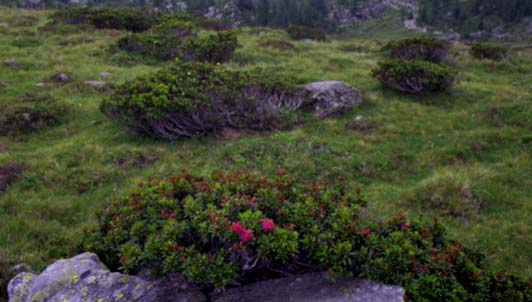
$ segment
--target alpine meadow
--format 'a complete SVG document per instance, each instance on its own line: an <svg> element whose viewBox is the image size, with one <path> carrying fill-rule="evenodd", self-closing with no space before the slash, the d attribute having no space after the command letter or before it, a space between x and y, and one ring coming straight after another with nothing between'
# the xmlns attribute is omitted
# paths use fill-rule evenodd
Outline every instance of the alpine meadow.
<svg viewBox="0 0 532 302"><path fill-rule="evenodd" d="M525 0L187 0L105 0L0 0L0 301L486 301L532 301L532 2Z"/></svg>

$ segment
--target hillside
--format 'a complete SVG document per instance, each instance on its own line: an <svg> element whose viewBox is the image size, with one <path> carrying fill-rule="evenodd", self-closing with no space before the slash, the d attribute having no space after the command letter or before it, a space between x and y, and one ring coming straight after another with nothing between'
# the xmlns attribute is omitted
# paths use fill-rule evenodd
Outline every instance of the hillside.
<svg viewBox="0 0 532 302"><path fill-rule="evenodd" d="M96 225L95 212L113 199L126 195L140 182L151 176L160 179L186 170L207 177L214 171L250 170L260 175L273 176L278 169L286 169L297 179L307 181L344 175L348 186L352 191L359 185L369 203L368 216L389 217L401 209L415 217L420 211L429 216L438 214L452 237L486 254L491 268L503 268L526 278L532 278L532 251L530 247L532 179L532 49L523 43L501 44L511 50L509 58L500 62L475 60L468 55L469 46L460 42L455 43L456 60L453 64L460 73L458 84L447 92L433 95L413 96L385 89L371 77L371 71L382 58L382 42L409 32L400 29L401 19L397 14L383 15L391 29L387 32L379 28L378 19L361 24L358 38L341 39L330 35L327 42L291 41L283 29L241 27L236 30L240 47L226 66L230 69L250 70L258 66L293 76L300 82L331 80L342 81L360 90L364 101L362 105L340 116L321 120L312 120L285 131L226 131L217 136L167 141L137 137L110 122L99 110L100 102L111 92L87 87L83 82L102 80L116 85L159 70L169 63L153 60L145 60L112 51L112 44L127 33L119 30L84 28L69 25L47 26L51 11L15 9L0 7L0 59L16 61L16 69L5 62L0 68L0 111L17 102L37 102L47 95L68 107L65 119L56 125L18 136L0 136L0 167L20 166L23 171L20 177L0 193L0 272L4 276L9 266L23 262L38 270L54 260L66 255L68 246L86 230ZM295 47L281 50L265 46L267 39L291 42ZM67 73L70 80L64 83L54 81L56 74Z"/></svg>
<svg viewBox="0 0 532 302"><path fill-rule="evenodd" d="M151 6L158 10L168 12L184 12L202 15L212 19L224 19L236 26L258 26L285 27L291 24L297 24L316 27L332 32L348 34L352 32L352 28L368 20L373 20L387 14L399 14L404 27L412 30L450 33L454 38L458 32L462 37L474 39L486 39L491 37L519 39L532 36L532 3L527 0L497 1L489 0L470 0L462 1L440 0L295 0L291 1L277 0L182 0L178 1L162 0L8 0L1 0L0 4L28 8L61 8L74 5L107 6L115 7L128 6Z"/></svg>

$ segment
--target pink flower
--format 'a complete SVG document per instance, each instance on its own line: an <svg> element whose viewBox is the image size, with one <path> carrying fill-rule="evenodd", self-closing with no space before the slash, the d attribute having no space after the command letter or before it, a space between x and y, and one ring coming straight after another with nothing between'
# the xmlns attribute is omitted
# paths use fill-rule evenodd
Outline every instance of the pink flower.
<svg viewBox="0 0 532 302"><path fill-rule="evenodd" d="M243 234L240 234L241 239L241 243L246 243L252 240L253 238L253 231L249 229L244 229L242 233Z"/></svg>
<svg viewBox="0 0 532 302"><path fill-rule="evenodd" d="M368 228L367 227L364 231L364 233L368 238L371 234L371 230Z"/></svg>
<svg viewBox="0 0 532 302"><path fill-rule="evenodd" d="M262 230L265 232L273 232L275 228L275 223L270 219L261 219L260 221L262 226Z"/></svg>
<svg viewBox="0 0 532 302"><path fill-rule="evenodd" d="M404 230L408 229L410 227L410 223L404 223L401 225L401 229Z"/></svg>
<svg viewBox="0 0 532 302"><path fill-rule="evenodd" d="M256 197L252 197L252 198L249 203L249 206L253 208L254 207L255 207L257 199Z"/></svg>
<svg viewBox="0 0 532 302"><path fill-rule="evenodd" d="M245 230L240 223L241 222L233 222L231 226L232 231L236 234L237 234L241 236L243 234Z"/></svg>

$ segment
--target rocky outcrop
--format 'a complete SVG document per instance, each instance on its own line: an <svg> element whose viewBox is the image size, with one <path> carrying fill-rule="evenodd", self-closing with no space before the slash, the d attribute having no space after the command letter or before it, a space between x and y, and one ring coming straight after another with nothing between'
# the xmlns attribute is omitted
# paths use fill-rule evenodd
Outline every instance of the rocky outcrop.
<svg viewBox="0 0 532 302"><path fill-rule="evenodd" d="M156 302L203 302L208 300L197 288L187 282L183 276L178 274L169 275L161 279L154 279L152 271L148 270L141 271L137 276L133 276L110 272L94 253L84 253L69 259L58 261L49 266L39 275L28 272L20 272L9 282L8 289L9 302L28 302L38 301L55 302L72 301L117 302L121 301ZM326 273L314 273L258 282L231 289L212 298L211 301L220 302L275 302L308 301L351 302L403 302L404 289L399 286L385 285L363 279L338 277L334 282L329 280ZM17 271L30 269L26 266L21 266Z"/></svg>
<svg viewBox="0 0 532 302"><path fill-rule="evenodd" d="M347 84L337 81L326 81L322 82L317 82L306 85L304 89L308 100L302 109L312 112L317 118L322 118L341 113L353 107L362 103L362 99L360 91L354 89Z"/></svg>
<svg viewBox="0 0 532 302"><path fill-rule="evenodd" d="M260 282L229 290L213 301L218 302L275 302L310 301L345 302L400 302L404 301L404 291L401 287L379 284L365 279L339 278L334 283L328 280L326 274L310 274Z"/></svg>
<svg viewBox="0 0 532 302"><path fill-rule="evenodd" d="M166 302L201 302L206 300L203 294L194 287L186 282L182 276L178 275L170 276L164 279L156 281L150 281L133 276L110 272L94 253L85 253L66 260L60 260L47 267L40 275L24 272L17 275L9 282L8 289L9 302L19 302L42 301L52 302L73 301L103 301L107 302L130 301L147 302L151 301Z"/></svg>
<svg viewBox="0 0 532 302"><path fill-rule="evenodd" d="M234 1L230 1L221 6L210 6L207 11L204 15L207 19L224 20L230 22L233 27L237 27L246 24L252 24L254 20L253 13L241 10Z"/></svg>

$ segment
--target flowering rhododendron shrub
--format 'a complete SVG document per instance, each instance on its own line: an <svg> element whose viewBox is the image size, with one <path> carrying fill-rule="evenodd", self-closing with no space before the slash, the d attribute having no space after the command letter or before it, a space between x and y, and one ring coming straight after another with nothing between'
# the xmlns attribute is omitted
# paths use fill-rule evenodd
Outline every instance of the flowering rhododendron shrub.
<svg viewBox="0 0 532 302"><path fill-rule="evenodd" d="M524 301L531 296L528 283L503 273L494 275L484 272L479 254L469 251L458 242L447 239L443 227L437 220L425 221L422 217L410 220L401 212L388 221L376 221L362 214L366 203L358 190L349 191L341 177L334 181L297 183L283 171L279 171L274 179L268 179L244 172L229 174L214 173L210 178L198 177L186 173L158 181L149 179L128 196L109 203L99 214L99 228L86 234L85 248L95 252L110 266L132 273L146 267L155 268L162 272L178 272L206 290L292 274L327 271L332 278L337 275L362 276L378 281L405 286L408 299L419 301Z"/></svg>

